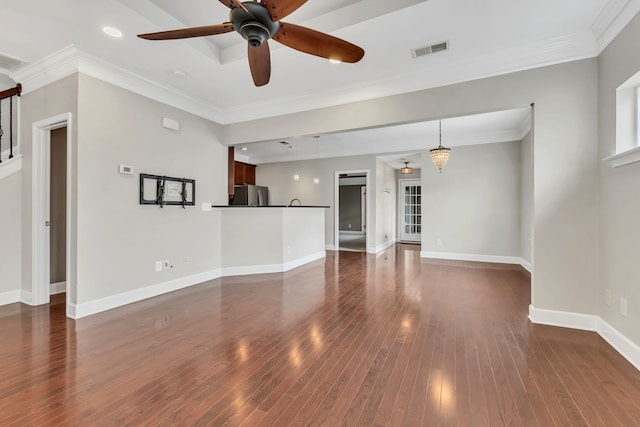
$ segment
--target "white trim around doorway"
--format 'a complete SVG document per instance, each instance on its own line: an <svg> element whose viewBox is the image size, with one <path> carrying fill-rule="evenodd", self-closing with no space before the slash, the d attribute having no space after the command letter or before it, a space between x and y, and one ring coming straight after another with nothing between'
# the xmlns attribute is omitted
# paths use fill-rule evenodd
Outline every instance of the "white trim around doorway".
<svg viewBox="0 0 640 427"><path fill-rule="evenodd" d="M75 278L71 269L71 255L75 250L71 237L72 212L71 208L72 164L72 113L69 112L39 121L32 124L32 214L31 223L32 239L31 260L32 288L30 304L35 305L49 304L51 291L50 283L49 240L49 228L44 224L50 220L48 202L49 198L50 138L51 130L67 127L67 158L66 211L66 281L67 315L69 315L70 299L69 286L74 282Z"/></svg>

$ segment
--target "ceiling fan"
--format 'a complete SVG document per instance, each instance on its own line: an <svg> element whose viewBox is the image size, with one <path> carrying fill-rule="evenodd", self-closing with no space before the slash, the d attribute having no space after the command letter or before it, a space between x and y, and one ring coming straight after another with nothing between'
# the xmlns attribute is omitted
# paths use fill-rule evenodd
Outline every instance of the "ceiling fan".
<svg viewBox="0 0 640 427"><path fill-rule="evenodd" d="M271 67L270 52L268 40L272 39L284 45L302 52L340 62L356 63L365 55L363 49L346 41L312 29L280 21L304 4L308 0L263 0L259 1L218 0L224 5L231 9L229 21L221 24L158 32L138 35L138 37L149 40L167 40L216 35L236 31L248 42L248 54L249 64L253 80L256 86L266 85L270 81Z"/></svg>

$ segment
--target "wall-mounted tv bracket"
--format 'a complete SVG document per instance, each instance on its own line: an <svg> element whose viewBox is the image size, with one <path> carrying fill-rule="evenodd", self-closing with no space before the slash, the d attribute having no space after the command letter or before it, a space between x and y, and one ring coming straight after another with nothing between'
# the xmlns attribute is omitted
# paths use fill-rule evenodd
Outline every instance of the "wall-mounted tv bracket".
<svg viewBox="0 0 640 427"><path fill-rule="evenodd" d="M191 179L145 174L140 173L140 204L145 205L158 205L162 208L166 205L178 205L184 208L195 205L195 180Z"/></svg>

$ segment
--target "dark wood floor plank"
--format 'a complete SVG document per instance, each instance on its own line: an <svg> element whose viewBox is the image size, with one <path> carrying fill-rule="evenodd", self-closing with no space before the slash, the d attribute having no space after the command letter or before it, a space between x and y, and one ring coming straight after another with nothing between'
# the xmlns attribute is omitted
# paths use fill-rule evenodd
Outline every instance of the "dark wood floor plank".
<svg viewBox="0 0 640 427"><path fill-rule="evenodd" d="M595 333L530 324L527 318L530 295L529 276L517 266L421 259L418 246L399 244L377 255L329 252L327 258L286 273L225 278L74 321L65 317L65 295L53 296L51 305L32 307L16 304L0 307L0 426L132 425L309 426L365 425L378 427L415 426L640 426L640 373Z"/></svg>

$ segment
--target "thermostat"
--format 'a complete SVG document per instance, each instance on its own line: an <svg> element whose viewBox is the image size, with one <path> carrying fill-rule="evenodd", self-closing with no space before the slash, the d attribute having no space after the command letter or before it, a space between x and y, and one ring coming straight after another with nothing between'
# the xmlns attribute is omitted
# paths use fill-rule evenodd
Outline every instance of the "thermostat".
<svg viewBox="0 0 640 427"><path fill-rule="evenodd" d="M121 165L123 164L119 165L119 172L120 174L133 175L133 167L128 165Z"/></svg>

